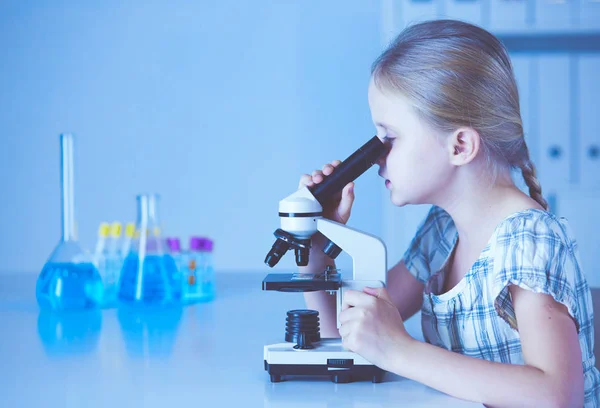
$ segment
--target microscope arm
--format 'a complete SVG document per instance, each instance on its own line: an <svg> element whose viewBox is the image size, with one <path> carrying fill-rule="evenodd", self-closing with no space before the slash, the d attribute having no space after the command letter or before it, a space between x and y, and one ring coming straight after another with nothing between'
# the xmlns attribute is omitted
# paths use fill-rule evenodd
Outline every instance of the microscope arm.
<svg viewBox="0 0 600 408"><path fill-rule="evenodd" d="M319 231L343 250L350 255L353 261L353 275L352 280L360 281L365 280L371 281L378 280L385 283L387 271L387 258L385 245L380 239L375 236L355 229L343 224L323 218L317 218L317 230Z"/></svg>
<svg viewBox="0 0 600 408"><path fill-rule="evenodd" d="M336 316L337 327L340 328L339 315L342 310L342 302L345 291L349 289L360 291L366 286L373 287L385 287L386 283L387 269L387 257L385 244L377 237L330 220L322 218L317 218L317 230L319 231L352 257L353 263L353 275L351 280L342 280L342 285L338 291L336 301Z"/></svg>

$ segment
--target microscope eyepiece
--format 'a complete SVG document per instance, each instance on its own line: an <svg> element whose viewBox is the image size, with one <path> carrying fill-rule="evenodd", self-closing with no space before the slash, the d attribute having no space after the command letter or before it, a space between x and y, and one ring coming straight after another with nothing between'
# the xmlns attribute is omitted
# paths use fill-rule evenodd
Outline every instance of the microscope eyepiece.
<svg viewBox="0 0 600 408"><path fill-rule="evenodd" d="M354 180L364 173L384 155L387 151L386 145L376 136L375 136L358 149L336 167L335 171L331 175L324 177L322 182L311 187L309 189L318 202L323 205L327 200L335 194L343 189L345 185Z"/></svg>

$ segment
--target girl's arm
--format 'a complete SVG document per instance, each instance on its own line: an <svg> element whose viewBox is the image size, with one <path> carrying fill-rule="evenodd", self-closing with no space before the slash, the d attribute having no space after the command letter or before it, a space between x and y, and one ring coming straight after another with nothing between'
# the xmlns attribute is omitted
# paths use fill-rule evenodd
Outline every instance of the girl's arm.
<svg viewBox="0 0 600 408"><path fill-rule="evenodd" d="M575 325L565 306L556 302L551 296L536 293L514 286L509 287L518 324L525 365L517 365L497 363L466 356L414 340L400 343L393 351L395 358L388 358L391 366L387 369L400 375L420 382L455 397L480 402L492 407L582 407L584 392L581 350Z"/></svg>
<svg viewBox="0 0 600 408"><path fill-rule="evenodd" d="M392 301L400 313L403 320L406 320L419 311L422 305L423 299L424 284L417 280L408 270L403 261L400 261L392 268L387 272L387 290Z"/></svg>
<svg viewBox="0 0 600 408"><path fill-rule="evenodd" d="M422 304L424 285L415 278L408 270L402 260L387 272L387 289L393 302L403 319L406 320L420 310ZM305 292L304 297L308 309L319 310L321 335L325 338L333 338L340 337L336 324L337 319L335 314L336 308L335 296L330 295L323 291L317 292ZM309 258L311 262L309 266L304 268L299 268L301 273L321 273L328 264L335 268L335 263L321 251L311 248ZM321 237L315 237L316 243L313 247L322 246Z"/></svg>

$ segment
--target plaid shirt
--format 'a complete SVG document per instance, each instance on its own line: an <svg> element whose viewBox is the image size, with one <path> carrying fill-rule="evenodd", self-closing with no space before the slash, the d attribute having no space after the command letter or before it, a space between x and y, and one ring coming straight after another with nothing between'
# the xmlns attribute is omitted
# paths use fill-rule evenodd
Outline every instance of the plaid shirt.
<svg viewBox="0 0 600 408"><path fill-rule="evenodd" d="M600 407L600 373L595 367L593 314L591 294L579 262L577 245L566 221L542 210L530 209L513 214L498 224L486 247L462 280L448 292L442 293L444 268L458 238L457 230L449 214L435 205L420 226L403 258L408 270L425 285L422 309L422 325L424 338L429 343L465 355L501 363L524 364L516 318L508 288L512 284L531 291L550 295L558 302L565 305L576 323L581 350L585 387L585 407Z"/></svg>

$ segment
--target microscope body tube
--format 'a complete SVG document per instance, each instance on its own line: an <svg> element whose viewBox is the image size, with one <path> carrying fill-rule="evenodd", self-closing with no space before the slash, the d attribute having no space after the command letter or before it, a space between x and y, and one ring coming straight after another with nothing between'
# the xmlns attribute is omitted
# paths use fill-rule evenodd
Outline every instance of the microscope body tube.
<svg viewBox="0 0 600 408"><path fill-rule="evenodd" d="M288 249L294 248L297 252L297 266L305 266L308 262L308 249L311 247L302 241L310 239L317 230L317 220L322 217L322 205L342 190L349 183L353 181L361 175L380 159L388 150L386 145L376 136L375 136L353 153L337 167L331 175L325 176L322 182L311 187L303 187L279 202L279 213L281 224L281 229L276 230L274 234L277 239L270 251L265 258L265 263L271 267L275 266ZM328 253L333 259L341 251L328 243Z"/></svg>
<svg viewBox="0 0 600 408"><path fill-rule="evenodd" d="M373 165L386 152L386 145L376 136L375 136L353 153L345 160L337 166L332 174L324 177L322 182L311 187L309 189L313 195L321 205L329 198L339 192L349 183L355 180Z"/></svg>

